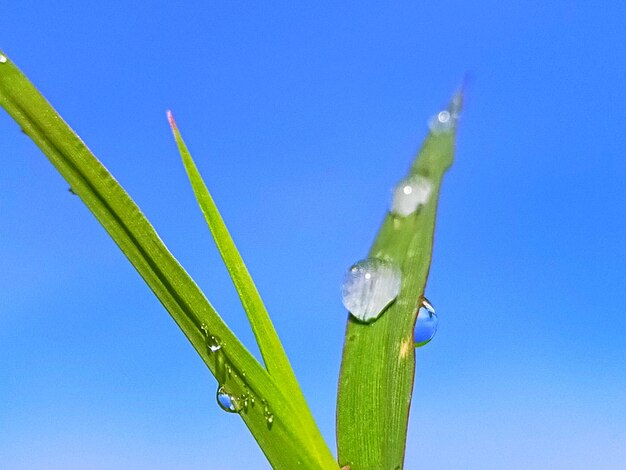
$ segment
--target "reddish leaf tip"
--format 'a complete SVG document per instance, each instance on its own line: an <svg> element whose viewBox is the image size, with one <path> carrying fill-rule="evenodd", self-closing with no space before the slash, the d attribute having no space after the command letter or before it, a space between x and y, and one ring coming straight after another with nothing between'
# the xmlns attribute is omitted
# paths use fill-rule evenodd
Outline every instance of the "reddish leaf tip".
<svg viewBox="0 0 626 470"><path fill-rule="evenodd" d="M167 113L167 118L171 128L174 130L177 130L177 126L172 113L171 110L167 110L166 115Z"/></svg>

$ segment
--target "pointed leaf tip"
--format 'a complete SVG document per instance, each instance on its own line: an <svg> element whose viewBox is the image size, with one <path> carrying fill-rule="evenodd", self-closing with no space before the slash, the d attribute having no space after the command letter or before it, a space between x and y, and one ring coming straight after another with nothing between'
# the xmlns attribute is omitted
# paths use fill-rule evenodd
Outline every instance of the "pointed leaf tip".
<svg viewBox="0 0 626 470"><path fill-rule="evenodd" d="M169 124L173 131L175 131L177 130L177 126L171 110L167 110L166 113Z"/></svg>

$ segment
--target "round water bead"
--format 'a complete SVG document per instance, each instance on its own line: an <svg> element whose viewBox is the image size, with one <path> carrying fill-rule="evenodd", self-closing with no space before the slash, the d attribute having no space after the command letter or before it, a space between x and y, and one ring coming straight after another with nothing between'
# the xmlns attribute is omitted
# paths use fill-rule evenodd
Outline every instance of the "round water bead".
<svg viewBox="0 0 626 470"><path fill-rule="evenodd" d="M430 180L421 175L416 175L401 181L394 189L391 210L392 213L398 216L405 217L413 213L419 208L427 203L433 190L433 185Z"/></svg>
<svg viewBox="0 0 626 470"><path fill-rule="evenodd" d="M206 342L208 350L213 353L218 352L221 348L221 343L218 337L213 335L209 335Z"/></svg>
<svg viewBox="0 0 626 470"><path fill-rule="evenodd" d="M438 324L438 319L434 309L430 302L425 298L424 298L420 307L414 329L414 339L415 347L420 347L430 342L436 333Z"/></svg>
<svg viewBox="0 0 626 470"><path fill-rule="evenodd" d="M432 117L429 122L429 127L432 133L437 134L451 132L454 128L456 124L457 116L452 115L448 110L444 110L439 112L436 116Z"/></svg>
<svg viewBox="0 0 626 470"><path fill-rule="evenodd" d="M346 274L342 286L342 303L354 317L364 322L370 322L378 318L389 304L394 301L400 292L402 275L400 269L391 262L376 258L369 258L358 262L351 267Z"/></svg>
<svg viewBox="0 0 626 470"><path fill-rule="evenodd" d="M225 390L224 386L220 386L217 391L216 397L218 405L225 411L231 413L237 413L241 410L241 406L239 398L229 393Z"/></svg>

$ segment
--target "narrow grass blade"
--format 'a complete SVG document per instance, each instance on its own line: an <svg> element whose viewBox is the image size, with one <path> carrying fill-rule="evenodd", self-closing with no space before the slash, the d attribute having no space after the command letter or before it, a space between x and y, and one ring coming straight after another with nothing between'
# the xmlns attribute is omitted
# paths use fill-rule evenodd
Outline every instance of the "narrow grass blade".
<svg viewBox="0 0 626 470"><path fill-rule="evenodd" d="M298 410L303 429L310 430L313 445L327 448L315 424L291 366L260 295L208 189L201 176L181 135L171 112L168 110L167 116L194 193L220 253L238 293L252 329L267 369L275 382L292 402L294 409Z"/></svg>
<svg viewBox="0 0 626 470"><path fill-rule="evenodd" d="M415 352L413 340L413 330L419 306L423 297L431 259L437 202L444 173L452 164L454 148L454 129L448 132L430 133L409 172L409 177L422 176L432 183L432 193L425 205L406 217L387 215L368 256L391 261L401 269L402 279L400 294L384 314L371 324L360 323L350 316L348 321L338 390L337 431L339 465L350 465L350 470L401 469L403 465L409 411L413 386L415 365ZM450 115L456 116L460 110L462 94L457 94L450 105Z"/></svg>
<svg viewBox="0 0 626 470"><path fill-rule="evenodd" d="M43 152L108 232L167 310L220 383L226 382L229 392L238 397L249 397L248 404L240 415L274 468L281 469L323 469L336 468L336 464L329 451L325 453L310 445L310 434L302 431L298 412L269 374L240 342L222 320L191 278L165 246L154 229L131 198L32 84L0 50L0 104ZM213 352L209 346L211 336L219 337L222 348ZM207 429L209 439L216 429ZM213 396L207 402L212 404Z"/></svg>

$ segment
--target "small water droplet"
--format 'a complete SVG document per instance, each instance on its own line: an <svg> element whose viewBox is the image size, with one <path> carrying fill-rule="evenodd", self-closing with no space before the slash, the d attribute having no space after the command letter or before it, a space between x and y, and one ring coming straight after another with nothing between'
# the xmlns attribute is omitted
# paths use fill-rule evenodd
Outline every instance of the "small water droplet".
<svg viewBox="0 0 626 470"><path fill-rule="evenodd" d="M7 58L7 57L2 54L0 54L0 63L4 64L5 63L6 63L8 59Z"/></svg>
<svg viewBox="0 0 626 470"><path fill-rule="evenodd" d="M394 215L405 217L413 213L419 208L427 203L433 190L433 185L430 180L420 175L416 175L401 181L394 189L391 211Z"/></svg>
<svg viewBox="0 0 626 470"><path fill-rule="evenodd" d="M248 412L249 405L250 401L250 395L247 391L243 396L242 398L243 402L243 408L246 413Z"/></svg>
<svg viewBox="0 0 626 470"><path fill-rule="evenodd" d="M211 335L208 326L204 323L202 323L201 328L206 338L206 343L208 351L214 353L221 349L222 345L220 339L216 335Z"/></svg>
<svg viewBox="0 0 626 470"><path fill-rule="evenodd" d="M270 410L265 400L263 400L264 408L264 417L267 423L269 429L270 427L271 429L274 420L274 416L272 412Z"/></svg>
<svg viewBox="0 0 626 470"><path fill-rule="evenodd" d="M231 413L239 413L241 409L241 404L239 398L227 392L224 386L220 386L217 391L216 396L217 402L220 407L225 411Z"/></svg>
<svg viewBox="0 0 626 470"><path fill-rule="evenodd" d="M213 335L210 335L207 339L207 347L210 352L214 353L221 349L221 345L220 341L218 337Z"/></svg>
<svg viewBox="0 0 626 470"><path fill-rule="evenodd" d="M394 301L400 292L401 284L401 272L393 263L377 258L369 258L358 262L351 267L346 274L342 286L342 300L343 304L353 316L362 321L369 322L379 317L388 305Z"/></svg>
<svg viewBox="0 0 626 470"><path fill-rule="evenodd" d="M456 124L457 117L453 116L448 110L442 110L437 115L430 119L429 123L429 127L432 133L437 134L451 132L454 128Z"/></svg>
<svg viewBox="0 0 626 470"><path fill-rule="evenodd" d="M432 304L425 298L423 298L418 314L414 330L414 339L415 347L420 347L430 342L436 333L438 324L438 319Z"/></svg>

